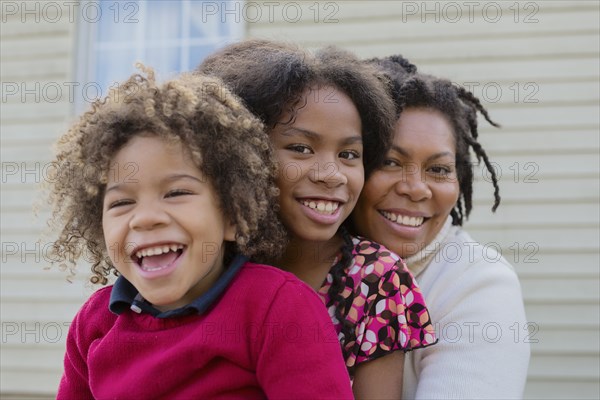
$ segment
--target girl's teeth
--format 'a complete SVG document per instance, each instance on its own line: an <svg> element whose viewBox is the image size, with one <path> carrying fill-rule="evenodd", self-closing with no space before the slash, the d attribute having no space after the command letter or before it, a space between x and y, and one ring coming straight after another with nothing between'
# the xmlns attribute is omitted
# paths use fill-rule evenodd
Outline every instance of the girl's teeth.
<svg viewBox="0 0 600 400"><path fill-rule="evenodd" d="M319 202L311 201L301 201L301 204L314 210L324 214L332 214L337 210L339 206L339 202L317 201Z"/></svg>

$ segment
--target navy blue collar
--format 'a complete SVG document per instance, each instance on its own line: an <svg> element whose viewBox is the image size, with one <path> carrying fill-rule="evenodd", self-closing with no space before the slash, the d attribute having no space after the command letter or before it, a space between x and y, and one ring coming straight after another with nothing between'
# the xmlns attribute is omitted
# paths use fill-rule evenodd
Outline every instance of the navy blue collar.
<svg viewBox="0 0 600 400"><path fill-rule="evenodd" d="M237 255L228 267L209 290L189 304L185 306L172 310L161 312L144 299L133 285L122 276L119 276L112 289L109 304L109 310L116 314L120 314L126 310L130 309L138 313L144 312L158 318L167 318L176 317L193 314L202 314L212 305L225 290L231 281L236 275L242 266L247 260L246 256Z"/></svg>

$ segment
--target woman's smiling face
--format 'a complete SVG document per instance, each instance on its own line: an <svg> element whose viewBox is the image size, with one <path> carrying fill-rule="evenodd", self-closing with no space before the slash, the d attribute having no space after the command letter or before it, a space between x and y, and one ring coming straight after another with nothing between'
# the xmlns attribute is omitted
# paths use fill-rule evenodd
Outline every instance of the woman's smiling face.
<svg viewBox="0 0 600 400"><path fill-rule="evenodd" d="M366 183L353 215L355 225L359 233L375 241L383 244L404 258L411 256L433 241L457 202L460 192L456 169L456 145L453 129L448 119L439 111L429 108L408 108L403 111L395 127L393 143L383 167L373 173Z"/></svg>

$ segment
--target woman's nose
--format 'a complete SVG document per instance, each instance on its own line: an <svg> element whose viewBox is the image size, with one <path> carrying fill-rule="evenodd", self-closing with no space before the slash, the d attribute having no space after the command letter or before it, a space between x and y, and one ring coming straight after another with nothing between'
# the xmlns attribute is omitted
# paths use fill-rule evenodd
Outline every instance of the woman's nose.
<svg viewBox="0 0 600 400"><path fill-rule="evenodd" d="M411 163L405 165L399 178L395 185L395 189L398 194L406 197L415 202L426 200L432 197L432 191L421 169L418 165Z"/></svg>

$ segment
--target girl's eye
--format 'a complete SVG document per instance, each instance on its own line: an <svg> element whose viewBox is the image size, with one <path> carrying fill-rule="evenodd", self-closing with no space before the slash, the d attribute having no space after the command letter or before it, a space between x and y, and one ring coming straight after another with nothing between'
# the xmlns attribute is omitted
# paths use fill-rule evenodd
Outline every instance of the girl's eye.
<svg viewBox="0 0 600 400"><path fill-rule="evenodd" d="M165 196L167 198L171 197L175 197L192 194L193 193L187 190L177 189L176 189L168 192Z"/></svg>
<svg viewBox="0 0 600 400"><path fill-rule="evenodd" d="M344 159L351 160L359 159L361 155L360 154L360 153L354 150L346 150L348 151L343 151L339 154L340 158Z"/></svg>
<svg viewBox="0 0 600 400"><path fill-rule="evenodd" d="M311 154L312 152L311 148L309 146L301 144L294 144L286 147L286 149L291 150L291 151L303 154Z"/></svg>

